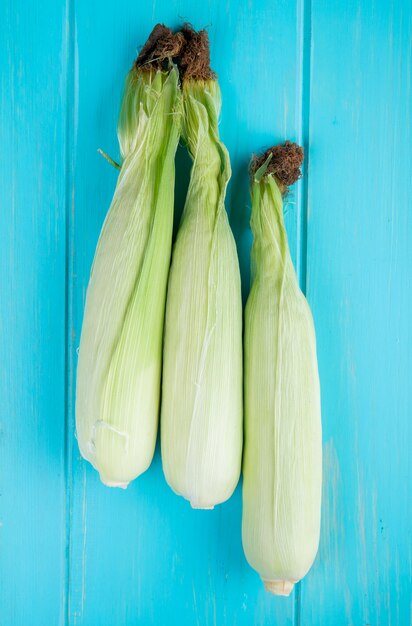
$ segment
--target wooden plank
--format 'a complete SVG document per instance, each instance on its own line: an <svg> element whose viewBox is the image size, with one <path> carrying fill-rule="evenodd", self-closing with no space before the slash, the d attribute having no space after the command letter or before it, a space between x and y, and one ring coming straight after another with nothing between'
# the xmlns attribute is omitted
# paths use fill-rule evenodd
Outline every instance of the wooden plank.
<svg viewBox="0 0 412 626"><path fill-rule="evenodd" d="M64 470L65 398L65 169L66 60L65 3L61 1L27 2L6 0L3 4L0 40L2 122L0 126L1 167L0 172L0 228L2 235L0 250L1 297L0 332L0 350L2 357L0 384L1 409L0 426L0 623L5 626L63 624L65 611L65 493Z"/></svg>
<svg viewBox="0 0 412 626"><path fill-rule="evenodd" d="M230 187L227 206L239 247L245 296L248 292L250 236L249 221L250 208L247 167L252 152L288 137L295 140L301 131L301 45L302 11L289 2L196 2L182 1L143 3L132 2L114 3L93 1L76 4L75 23L78 66L75 97L78 102L76 130L75 209L71 236L73 243L72 292L73 376L76 363L75 353L79 342L85 291L97 238L112 196L117 174L96 152L99 147L117 158L116 126L123 81L137 50L157 20L176 27L182 19L189 19L195 27L209 26L213 65L219 75L223 98L221 134L230 151L235 174ZM295 598L277 599L265 593L257 575L246 563L241 546L241 501L239 488L229 502L212 512L193 512L187 503L173 494L164 481L158 449L152 468L124 492L109 489L100 484L97 474L80 456L75 443L72 452L72 513L70 588L70 624L219 624L294 624ZM178 213L184 200L187 162L181 150L178 160L177 193ZM287 218L292 244L296 248L298 225L296 204L290 204Z"/></svg>
<svg viewBox="0 0 412 626"><path fill-rule="evenodd" d="M330 625L367 624L398 625L411 624L411 463L410 459L412 339L410 313L412 303L411 122L411 6L408 1L327 3L314 0L312 8L312 55L310 113L310 155L307 290L316 322L323 401L323 419L325 448L323 525L320 555L316 565L302 585L302 624Z"/></svg>

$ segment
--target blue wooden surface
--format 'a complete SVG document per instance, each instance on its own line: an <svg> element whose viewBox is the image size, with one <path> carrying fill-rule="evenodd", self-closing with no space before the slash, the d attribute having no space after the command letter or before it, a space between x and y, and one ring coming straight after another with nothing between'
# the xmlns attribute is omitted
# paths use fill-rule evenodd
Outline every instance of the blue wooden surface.
<svg viewBox="0 0 412 626"><path fill-rule="evenodd" d="M409 0L328 2L313 0L237 0L124 2L59 0L36 1L4 0L0 33L2 121L0 130L1 234L0 260L1 290L0 344L3 361L0 392L0 626L97 625L244 625L405 626L411 623L412 554L411 465L412 265L411 57L412 11ZM241 502L239 488L228 502L211 512L194 511L165 485L158 450L152 467L125 492L104 487L93 470L80 456L74 436L73 386L86 286L96 241L115 186L116 173L97 153L98 146L117 157L116 125L123 81L137 50L157 20L176 27L183 18L210 29L213 67L218 71L223 98L221 133L231 155L233 173L227 204L239 251L244 297L248 292L250 243L247 165L251 153L285 137L304 143L308 150L306 175L289 199L286 220L294 261L313 310L317 330L324 430L324 504L320 553L312 571L289 599L269 597L242 554L240 531ZM176 195L178 212L184 200L187 160L180 152Z"/></svg>

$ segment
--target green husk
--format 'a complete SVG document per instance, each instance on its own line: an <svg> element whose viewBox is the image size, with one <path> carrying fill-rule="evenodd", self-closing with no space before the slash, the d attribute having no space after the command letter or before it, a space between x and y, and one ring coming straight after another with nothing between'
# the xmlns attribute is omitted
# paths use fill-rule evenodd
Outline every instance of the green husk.
<svg viewBox="0 0 412 626"><path fill-rule="evenodd" d="M76 421L78 443L82 454L99 471L101 479L107 485L124 487L150 465L154 451L158 424L164 309L172 239L174 183L174 159L180 132L181 103L178 70L168 62L166 71L147 61L143 66L135 65L127 77L119 120L118 134L123 161L114 196L98 242L88 287L80 346L77 376Z"/></svg>
<svg viewBox="0 0 412 626"><path fill-rule="evenodd" d="M252 285L245 312L245 439L243 473L243 511L242 532L245 554L251 566L259 572L268 591L281 595L288 595L296 582L307 573L315 557L319 543L322 464L320 396L314 326L309 306L299 287L289 250L283 215L282 194L296 177L296 163L301 161L303 154L297 146L288 142L283 146L277 147L255 162L252 186L252 215L251 224L254 237L252 251Z"/></svg>
<svg viewBox="0 0 412 626"><path fill-rule="evenodd" d="M182 130L193 163L186 202L172 257L166 308L161 423L162 462L167 481L174 491L189 500L194 508L211 508L230 497L239 479L242 445L242 319L240 277L236 248L224 206L226 187L231 174L228 152L219 139L218 126L221 98L217 80L189 76L183 71L183 94L184 116ZM201 31L202 47L208 49L206 32Z"/></svg>

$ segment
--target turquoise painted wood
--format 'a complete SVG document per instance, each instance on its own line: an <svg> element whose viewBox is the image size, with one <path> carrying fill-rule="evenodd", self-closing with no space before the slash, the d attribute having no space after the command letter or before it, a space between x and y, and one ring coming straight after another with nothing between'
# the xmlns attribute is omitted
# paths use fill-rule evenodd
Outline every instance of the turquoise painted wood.
<svg viewBox="0 0 412 626"><path fill-rule="evenodd" d="M3 2L1 7L0 48L1 89L0 154L0 277L0 353L2 357L0 387L0 625L26 624L41 625L64 623L66 599L67 535L65 501L65 414L66 386L65 349L66 281L66 128L67 101L66 82L68 64L64 2L56 1L48 3Z"/></svg>
<svg viewBox="0 0 412 626"><path fill-rule="evenodd" d="M319 362L323 399L324 454L325 458L322 542L318 562L302 588L302 624L364 624L407 625L412 623L412 517L410 444L412 440L411 407L412 338L410 309L412 294L412 207L411 109L412 14L410 2L381 3L346 2L339 14L324 3L314 0L312 10L312 56L309 99L310 104L307 293L313 310L317 332Z"/></svg>
<svg viewBox="0 0 412 626"><path fill-rule="evenodd" d="M0 128L1 234L0 260L1 290L0 344L3 357L0 396L0 626L102 626L235 625L406 626L412 622L411 408L412 331L410 322L412 253L411 64L412 9L408 0L327 2L315 0L236 0L124 2L63 0L4 0L0 33L2 119ZM286 219L294 262L314 313L318 339L324 432L324 494L321 548L313 569L288 600L266 595L256 573L245 563L240 536L241 502L239 487L229 501L212 512L193 511L184 500L175 496L164 482L158 449L151 469L124 492L103 487L93 469L80 456L74 434L74 383L85 292L97 238L112 196L117 174L96 152L99 147L117 158L116 124L124 78L140 46L157 20L177 27L183 18L210 31L213 66L219 75L223 98L221 133L231 155L233 174L226 203L238 247L245 299L248 293L250 240L247 166L251 153L287 137L301 142L307 148L306 173L288 200ZM182 148L178 154L176 213L182 211L189 163Z"/></svg>

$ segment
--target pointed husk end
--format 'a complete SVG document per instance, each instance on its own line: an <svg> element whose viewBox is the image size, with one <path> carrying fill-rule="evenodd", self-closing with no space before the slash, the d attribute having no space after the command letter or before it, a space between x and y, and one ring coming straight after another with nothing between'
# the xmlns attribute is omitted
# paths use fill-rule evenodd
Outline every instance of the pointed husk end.
<svg viewBox="0 0 412 626"><path fill-rule="evenodd" d="M122 483L123 482L110 481L105 479L100 476L100 479L102 483L106 486L115 488L116 487L126 490L129 484L130 483L126 482Z"/></svg>
<svg viewBox="0 0 412 626"><path fill-rule="evenodd" d="M289 187L301 177L301 167L303 162L304 154L304 149L295 142L285 141L284 143L270 148L260 155L253 156L250 167L251 176L254 177L260 168L262 168L261 177L272 175L274 176L278 184L282 194L287 193ZM266 169L263 167L266 163Z"/></svg>
<svg viewBox="0 0 412 626"><path fill-rule="evenodd" d="M285 596L289 596L294 586L294 581L286 580L279 580L271 581L263 580L264 586L266 591L275 595Z"/></svg>
<svg viewBox="0 0 412 626"><path fill-rule="evenodd" d="M212 510L214 509L214 505L205 505L194 502L191 501L190 503L192 508L196 510Z"/></svg>

